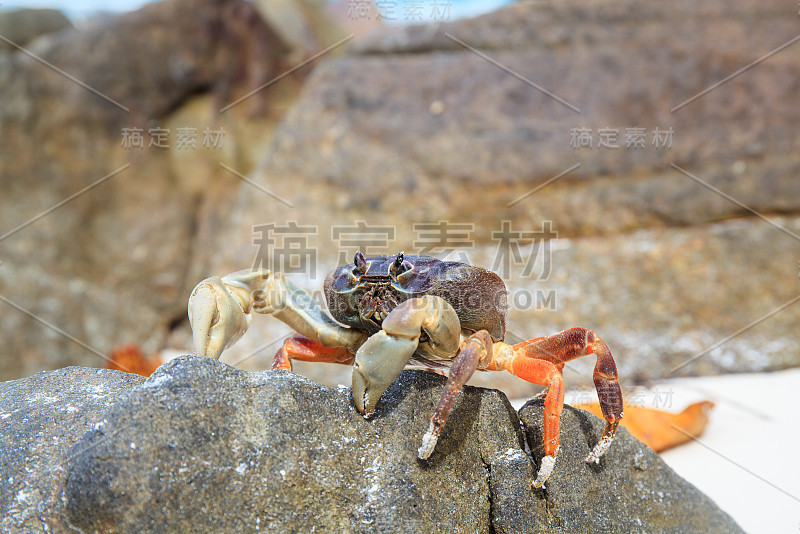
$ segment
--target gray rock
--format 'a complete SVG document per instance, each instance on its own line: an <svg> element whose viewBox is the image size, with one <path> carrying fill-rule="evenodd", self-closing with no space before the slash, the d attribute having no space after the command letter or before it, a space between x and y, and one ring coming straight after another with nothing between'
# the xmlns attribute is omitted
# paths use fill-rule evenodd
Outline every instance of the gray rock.
<svg viewBox="0 0 800 534"><path fill-rule="evenodd" d="M694 100L700 92L797 35L792 20L786 18L781 2L746 0L640 6L628 0L613 1L519 2L480 17L438 24L387 29L355 45L355 53L321 65L309 80L303 96L280 129L258 177L284 196L304 205L328 205L387 223L447 220L474 222L485 240L498 220L509 219L522 225L552 219L561 236L616 233L649 226L696 224L753 213L704 187L669 166L673 162L760 213L800 211L797 146L792 132L800 116L787 102L796 91L800 72L788 52L776 55L775 65L760 64L757 75L740 77ZM573 129L588 128L593 136L592 149L570 147ZM644 128L646 136L643 148L626 148L626 128ZM580 167L521 202L508 204L578 163ZM671 149L653 147L654 129L674 131ZM616 148L599 148L599 129L617 130ZM328 224L329 212L309 215L309 222ZM697 27L700 20L715 32ZM770 105L751 106L756 100Z"/></svg>
<svg viewBox="0 0 800 534"><path fill-rule="evenodd" d="M65 475L63 464L68 460L72 447L85 433L103 421L103 416L124 392L144 381L143 377L122 372L88 368L70 367L54 371L42 372L27 378L0 383L0 532L42 532L60 505L59 491Z"/></svg>
<svg viewBox="0 0 800 534"><path fill-rule="evenodd" d="M0 36L5 37L0 42L0 51L7 51L15 52L19 49L13 45L24 46L38 37L72 27L71 22L63 13L55 9L38 9L25 8L0 13Z"/></svg>
<svg viewBox="0 0 800 534"><path fill-rule="evenodd" d="M284 47L249 2L220 0L170 0L150 3L135 12L106 17L32 42L30 54L0 54L0 253L0 293L4 298L0 329L8 349L0 357L0 379L11 379L70 364L99 365L116 343L136 342L150 353L163 343L171 322L185 320L185 297L201 274L191 276L193 239L202 240L207 227L198 214L223 203L223 188L239 180L219 166L221 159L233 168L244 168L245 144L258 145L260 137L242 132L252 107L269 93L261 93L220 118L221 105L275 76ZM223 149L203 149L204 129L227 131ZM177 149L178 129L194 129L196 148ZM124 130L139 128L143 147L123 148ZM167 129L166 150L151 145L150 129ZM169 123L168 115L184 103L189 109ZM61 330L92 349L54 333ZM197 94L210 95L199 106Z"/></svg>
<svg viewBox="0 0 800 534"><path fill-rule="evenodd" d="M604 428L604 422L585 411L566 406L562 415L561 446L554 473L546 484L547 524L551 532L688 532L741 532L740 527L728 516L718 509L708 497L676 474L654 451L631 436L625 429L621 429L611 448L598 465L588 465L582 461L596 443ZM518 412L526 430L533 457L537 460L543 456L541 423L543 412L543 401L537 400L528 403ZM526 514L519 514L520 521L509 528L508 532L530 532L539 523L529 522Z"/></svg>
<svg viewBox="0 0 800 534"><path fill-rule="evenodd" d="M22 533L30 524L15 521L26 508L39 509L34 515L53 531L112 532L302 531L401 532L612 532L692 532L699 525L722 532L738 532L738 526L706 497L667 468L655 454L624 432L599 466L588 466L581 461L602 431L602 421L568 407L564 409L561 456L545 491L531 491L533 469L524 447L522 426L503 393L468 387L463 391L431 459L420 462L415 453L442 388L443 377L421 371L405 371L386 393L373 419L366 421L353 409L349 388L330 389L286 371L245 372L206 358L185 356L164 365L139 386L134 378L112 407L102 416L96 406L74 412L85 432L69 450L54 451L49 443L59 426L27 439L31 452L53 452L38 461L52 465L55 475L20 501L18 485L2 494L16 493L16 516L8 516L10 497L4 497L5 530ZM61 405L73 405L73 395L85 395L86 387L75 387L61 395L54 391L67 375L79 384L90 375L119 380L120 373L68 369L2 385L1 413L13 419L2 431L28 435L27 419L12 410L23 401L5 395L12 387L22 391L35 385L39 393L60 399ZM541 459L541 404L533 402L521 410L534 458Z"/></svg>

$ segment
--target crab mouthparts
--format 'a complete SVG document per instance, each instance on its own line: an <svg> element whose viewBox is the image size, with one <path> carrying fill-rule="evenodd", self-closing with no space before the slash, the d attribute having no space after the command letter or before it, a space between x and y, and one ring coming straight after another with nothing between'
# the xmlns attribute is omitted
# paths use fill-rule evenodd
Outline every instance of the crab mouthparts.
<svg viewBox="0 0 800 534"><path fill-rule="evenodd" d="M373 322L379 326L386 317L398 304L397 300L394 294L383 285L372 287L363 297L359 307L359 314L362 320Z"/></svg>

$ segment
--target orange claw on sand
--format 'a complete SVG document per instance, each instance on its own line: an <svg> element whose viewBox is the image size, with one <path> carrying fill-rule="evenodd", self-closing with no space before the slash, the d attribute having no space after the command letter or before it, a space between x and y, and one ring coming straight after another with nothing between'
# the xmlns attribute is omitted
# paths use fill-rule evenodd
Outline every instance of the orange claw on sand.
<svg viewBox="0 0 800 534"><path fill-rule="evenodd" d="M624 409L625 418L620 421L620 426L624 427L635 437L650 447L656 452L660 452L692 440L690 436L698 436L703 433L709 421L709 413L715 405L710 401L702 401L690 405L679 413L673 413L657 409L625 404ZM573 407L585 410L599 417L603 417L599 403L574 404Z"/></svg>

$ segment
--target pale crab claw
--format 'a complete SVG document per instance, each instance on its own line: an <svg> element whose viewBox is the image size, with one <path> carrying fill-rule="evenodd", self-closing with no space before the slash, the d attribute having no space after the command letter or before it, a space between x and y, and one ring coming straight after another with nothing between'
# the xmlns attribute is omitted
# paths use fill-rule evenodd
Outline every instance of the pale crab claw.
<svg viewBox="0 0 800 534"><path fill-rule="evenodd" d="M222 352L240 339L247 329L251 320L252 292L248 286L237 280L226 280L215 275L199 283L194 289L189 299L188 314L193 333L193 339L195 350L198 355L219 358Z"/></svg>
<svg viewBox="0 0 800 534"><path fill-rule="evenodd" d="M381 396L405 367L411 355L417 347L416 340L401 338L388 335L385 331L380 331L367 339L357 352L352 377L352 392L355 405L358 411L367 419L372 415Z"/></svg>

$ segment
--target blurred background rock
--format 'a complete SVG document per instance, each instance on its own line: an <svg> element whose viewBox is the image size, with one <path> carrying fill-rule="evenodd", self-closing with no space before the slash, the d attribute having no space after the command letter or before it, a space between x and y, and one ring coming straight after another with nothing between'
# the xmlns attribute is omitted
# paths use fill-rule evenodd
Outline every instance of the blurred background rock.
<svg viewBox="0 0 800 534"><path fill-rule="evenodd" d="M104 14L72 23L54 11L6 11L0 18L0 381L69 365L102 366L114 346L133 343L147 351L192 351L185 301L197 281L291 254L303 264L289 277L308 290L320 290L325 272L361 248L341 236L383 231L383 243L367 248L369 254L420 253L468 259L499 271L511 292L508 338L512 343L579 325L593 329L609 343L627 385L670 376L771 370L800 365L795 325L800 317L797 270L800 255L800 73L797 13L785 3L747 0L640 4L630 1L521 1L474 18L460 19L441 9L451 3L426 1L410 20L403 2L306 1L164 0L128 13ZM259 315L245 338L222 359L243 368L266 369L289 328ZM325 384L349 383L349 368L298 364L295 369ZM526 396L536 388L512 377L480 376L473 383L501 387L512 396ZM594 361L589 357L567 366L567 384L589 384ZM394 22L377 15L395 4Z"/></svg>

